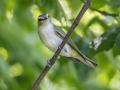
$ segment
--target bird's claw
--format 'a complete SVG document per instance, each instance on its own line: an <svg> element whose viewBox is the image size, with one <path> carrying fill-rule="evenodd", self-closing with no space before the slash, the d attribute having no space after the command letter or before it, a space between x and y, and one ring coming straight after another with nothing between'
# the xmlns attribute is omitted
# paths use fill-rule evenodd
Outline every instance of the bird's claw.
<svg viewBox="0 0 120 90"><path fill-rule="evenodd" d="M60 45L57 47L61 49Z"/></svg>
<svg viewBox="0 0 120 90"><path fill-rule="evenodd" d="M47 60L47 66L51 68L51 64L50 60Z"/></svg>

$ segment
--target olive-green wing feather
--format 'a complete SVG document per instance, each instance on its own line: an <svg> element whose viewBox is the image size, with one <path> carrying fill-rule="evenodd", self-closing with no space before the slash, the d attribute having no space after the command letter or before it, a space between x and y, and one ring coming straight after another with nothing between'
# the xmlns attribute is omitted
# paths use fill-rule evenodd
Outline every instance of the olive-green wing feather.
<svg viewBox="0 0 120 90"><path fill-rule="evenodd" d="M66 33L58 27L56 26L54 26L55 34L62 39L65 37ZM69 45L79 53L80 53L79 50L70 37L67 42Z"/></svg>
<svg viewBox="0 0 120 90"><path fill-rule="evenodd" d="M55 34L62 39L65 37L66 33L59 28L60 27L54 26ZM71 47L79 53L80 53L77 47L74 43L70 37L67 42ZM72 57L65 57L75 62L80 63L80 60L77 59ZM61 33L62 33L62 34L61 35Z"/></svg>

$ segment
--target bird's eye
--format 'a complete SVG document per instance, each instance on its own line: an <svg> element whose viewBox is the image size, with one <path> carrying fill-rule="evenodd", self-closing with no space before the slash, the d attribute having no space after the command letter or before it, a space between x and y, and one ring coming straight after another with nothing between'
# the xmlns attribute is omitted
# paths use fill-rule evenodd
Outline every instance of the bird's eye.
<svg viewBox="0 0 120 90"><path fill-rule="evenodd" d="M38 18L38 21L42 21L44 19L42 18Z"/></svg>

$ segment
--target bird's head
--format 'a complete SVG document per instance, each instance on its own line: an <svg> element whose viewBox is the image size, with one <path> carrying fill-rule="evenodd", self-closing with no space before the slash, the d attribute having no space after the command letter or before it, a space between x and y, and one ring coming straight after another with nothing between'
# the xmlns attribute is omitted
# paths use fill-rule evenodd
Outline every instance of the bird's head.
<svg viewBox="0 0 120 90"><path fill-rule="evenodd" d="M50 22L50 18L49 14L43 14L39 16L38 19L38 24L39 26L47 24L51 23Z"/></svg>

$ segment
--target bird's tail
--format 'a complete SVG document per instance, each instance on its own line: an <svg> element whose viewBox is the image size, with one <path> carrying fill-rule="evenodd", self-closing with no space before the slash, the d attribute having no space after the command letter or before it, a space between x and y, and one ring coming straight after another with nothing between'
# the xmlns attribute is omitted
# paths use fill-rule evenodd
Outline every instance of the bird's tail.
<svg viewBox="0 0 120 90"><path fill-rule="evenodd" d="M99 65L95 62L91 60L85 56L83 54L82 60L80 59L83 63L92 68L94 68Z"/></svg>
<svg viewBox="0 0 120 90"><path fill-rule="evenodd" d="M88 66L92 68L94 68L99 65L95 62L91 60L82 54L81 53L82 57L78 58L69 57L65 57L73 61L78 63L82 62Z"/></svg>

